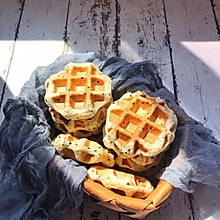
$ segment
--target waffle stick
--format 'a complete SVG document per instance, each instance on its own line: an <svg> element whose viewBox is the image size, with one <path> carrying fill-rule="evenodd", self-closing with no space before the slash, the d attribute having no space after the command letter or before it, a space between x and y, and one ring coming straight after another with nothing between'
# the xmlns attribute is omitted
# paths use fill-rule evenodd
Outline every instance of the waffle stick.
<svg viewBox="0 0 220 220"><path fill-rule="evenodd" d="M109 167L113 167L115 163L114 156L109 150L102 147L101 145L94 141L89 140L85 138L83 138L79 139L68 134L59 134L52 142L52 144L56 149L59 154L64 157L73 159L79 162L87 164L98 164Z"/></svg>

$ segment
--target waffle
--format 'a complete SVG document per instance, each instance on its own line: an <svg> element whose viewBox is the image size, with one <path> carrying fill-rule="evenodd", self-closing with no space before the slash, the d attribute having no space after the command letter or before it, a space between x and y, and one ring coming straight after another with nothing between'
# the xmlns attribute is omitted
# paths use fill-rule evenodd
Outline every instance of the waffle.
<svg viewBox="0 0 220 220"><path fill-rule="evenodd" d="M114 166L115 162L113 154L110 153L109 150L104 148L99 144L97 142L91 141L85 138L80 139L76 138L71 135L67 134L59 134L52 142L52 144L56 149L59 154L64 157L70 158L83 163L88 164L102 164L103 166L112 167Z"/></svg>
<svg viewBox="0 0 220 220"><path fill-rule="evenodd" d="M45 102L49 107L53 109L67 119L77 119L80 115L80 119L87 119L93 117L97 112L101 108L105 105L110 101L112 97L111 90L111 79L107 76L100 72L98 68L92 63L70 63L65 67L65 71L60 72L51 76L47 79L45 83L46 91L45 98Z"/></svg>
<svg viewBox="0 0 220 220"><path fill-rule="evenodd" d="M150 97L142 92L138 91L134 93L129 92L125 94L108 108L105 129L106 134L103 139L104 144L107 148L112 149L122 158L129 158L139 156L151 157L159 154L168 148L169 144L174 140L177 123L177 118L173 111L168 108L164 100L160 99L159 97L155 98Z"/></svg>
<svg viewBox="0 0 220 220"><path fill-rule="evenodd" d="M56 123L63 124L63 125L68 132L75 132L79 130L92 131L98 130L98 128L102 126L106 119L106 115L107 109L112 102L112 100L109 101L111 102L109 102L97 111L96 115L91 118L85 119L81 119L81 117L80 116L76 117L79 119L67 119L53 109L49 107L49 111L51 115L54 122Z"/></svg>
<svg viewBox="0 0 220 220"><path fill-rule="evenodd" d="M119 156L115 158L115 160L116 164L120 167L126 168L136 172L141 172L146 170L152 167L157 165L160 162L162 154L161 154L154 157L144 157L140 158L140 156L136 157L127 158L123 158Z"/></svg>
<svg viewBox="0 0 220 220"><path fill-rule="evenodd" d="M50 108L49 111L51 114L52 118L55 123L63 124L63 125L67 131L71 132L75 132L79 130L92 131L96 130L105 122L106 116L106 109L104 108L99 109L96 115L91 118L87 119L83 119L73 120L64 118L61 114Z"/></svg>
<svg viewBox="0 0 220 220"><path fill-rule="evenodd" d="M93 166L88 169L87 173L87 177L91 180L97 182L116 193L125 196L136 198L146 198L154 189L150 182L144 178L139 176L112 169L99 166Z"/></svg>

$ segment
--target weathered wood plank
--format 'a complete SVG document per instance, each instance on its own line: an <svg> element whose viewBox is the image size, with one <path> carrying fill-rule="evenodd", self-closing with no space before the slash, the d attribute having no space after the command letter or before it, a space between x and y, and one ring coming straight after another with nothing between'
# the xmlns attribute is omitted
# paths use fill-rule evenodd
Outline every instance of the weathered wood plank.
<svg viewBox="0 0 220 220"><path fill-rule="evenodd" d="M220 118L218 117L220 113L220 89L219 85L220 81L219 76L219 69L214 71L207 65L206 61L213 52L211 45L209 45L207 41L217 41L218 37L210 2L205 0L200 1L180 0L166 0L167 19L168 19L173 59L178 90L178 95L180 104L190 116L202 122L206 126L210 128L214 131L216 136L220 137L220 132L219 128ZM217 50L212 57L213 57L213 63L219 63ZM195 51L201 51L204 47L202 58L201 53L196 53ZM196 46L200 43L200 47Z"/></svg>
<svg viewBox="0 0 220 220"><path fill-rule="evenodd" d="M89 52L87 51L98 52L104 56L115 55L115 18L116 14L115 9L115 1L105 0L85 1L78 0L76 1L71 1L69 12L69 16L67 30L67 38L68 46L66 52L68 53L75 52Z"/></svg>
<svg viewBox="0 0 220 220"><path fill-rule="evenodd" d="M217 137L220 137L219 122L220 105L219 100L220 89L219 84L219 77L220 69L215 65L210 67L211 62L207 62L208 58L214 52L212 59L212 63L219 63L218 53L214 51L212 45L207 41L212 41L216 42L218 38L214 18L212 12L211 5L209 1L172 0L166 0L165 2L168 22L168 26L170 33L170 39L172 50L172 54L177 84L178 95L180 106L184 108L187 113L194 118L201 121L208 127L212 129ZM192 210L193 219L203 219L200 215L200 211L202 207L200 202L203 196L199 193L202 191L196 191L190 198L190 202ZM213 210L217 205L219 208L219 203L213 204L213 198L210 197L206 199L207 209Z"/></svg>
<svg viewBox="0 0 220 220"><path fill-rule="evenodd" d="M132 62L135 62L145 60L149 60L154 63L158 66L158 70L163 81L165 86L173 92L172 63L171 65L170 51L168 39L168 33L166 27L166 18L165 18L163 2L162 0L156 0L144 1L140 0L136 1L132 0L133 1L120 0L119 3L120 12L119 10L120 36L120 42L119 51L122 57Z"/></svg>
<svg viewBox="0 0 220 220"><path fill-rule="evenodd" d="M144 60L149 60L158 65L158 69L165 86L174 93L174 89L172 71L172 64L171 49L169 43L169 33L167 29L167 20L163 1L134 1L119 1L120 5L120 36L121 44L119 47L119 51L123 57L133 62ZM187 193L185 193L180 190L175 189L170 196L162 205L160 209L150 214L150 218L155 219L187 219L192 216L191 210ZM179 209L180 206L182 210L178 213L174 210ZM124 220L129 218L122 215L122 219Z"/></svg>
<svg viewBox="0 0 220 220"><path fill-rule="evenodd" d="M85 194L82 206L72 214L68 216L65 220L71 220L75 219L84 220L90 219L91 220L117 220L119 215L121 214L117 213L119 212L113 211L105 207L98 205L92 201L90 197L89 196Z"/></svg>
<svg viewBox="0 0 220 220"><path fill-rule="evenodd" d="M174 189L169 197L161 204L159 209L154 211L144 218L144 219L159 220L163 219L166 220L177 219L182 220L189 219L193 219L193 215L191 211L190 201L189 200L188 195L189 194L185 193L179 189ZM121 220L127 220L132 219L121 214Z"/></svg>
<svg viewBox="0 0 220 220"><path fill-rule="evenodd" d="M88 1L75 0L70 2L68 13L68 20L66 30L66 46L65 53L80 53L92 51L93 52L97 52L106 57L117 54L117 46L115 26L116 8L115 1L106 0L102 0ZM111 210L103 207L94 203L86 195L82 207L73 214L75 220L75 213L78 213L80 219L111 219L118 220L118 213ZM67 219L70 220L71 216Z"/></svg>
<svg viewBox="0 0 220 220"><path fill-rule="evenodd" d="M218 187L212 187L200 184L195 188L194 199L193 205L194 203L195 217L197 219L204 219L208 220L215 219L219 219L220 213L220 208L219 210L220 204L220 186Z"/></svg>
<svg viewBox="0 0 220 220"><path fill-rule="evenodd" d="M0 121L1 123L3 117L2 108L2 104L1 104L4 94L5 84L7 80L8 73L10 69L11 64L11 60L13 56L13 53L14 49L17 30L17 26L19 25L19 18L22 12L21 13L22 7L22 1L18 2L19 1L12 1L2 0L0 3L0 64L1 62L0 69ZM11 93L10 91L10 95L12 95Z"/></svg>
<svg viewBox="0 0 220 220"><path fill-rule="evenodd" d="M29 79L30 75L36 67L43 65L47 65L54 61L57 57L63 53L64 47L63 35L65 24L66 18L67 0L62 0L50 1L48 0L43 2L39 0L36 1L26 0L20 25L18 32L18 36L16 40L16 44L14 48L14 52L13 57L11 60L11 66L8 77L7 81L7 85L4 98L3 103L11 96L10 91L15 95L18 95L23 84Z"/></svg>

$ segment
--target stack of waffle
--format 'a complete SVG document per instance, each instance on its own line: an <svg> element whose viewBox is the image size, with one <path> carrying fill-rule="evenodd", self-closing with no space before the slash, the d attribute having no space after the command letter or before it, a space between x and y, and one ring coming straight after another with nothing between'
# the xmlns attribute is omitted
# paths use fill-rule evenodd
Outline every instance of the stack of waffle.
<svg viewBox="0 0 220 220"><path fill-rule="evenodd" d="M49 110L57 128L63 132L71 134L76 137L88 137L94 134L98 134L101 132L101 128L106 118L106 110L112 101L111 86L111 79L105 75L92 63L69 63L65 68L65 70L53 75L46 80L45 85L46 89L45 102L49 107Z"/></svg>
<svg viewBox="0 0 220 220"><path fill-rule="evenodd" d="M129 92L125 94L117 101L110 105L107 112L107 117L105 126L103 130L104 136L103 140L104 144L107 148L112 149L117 153L116 162L120 167L124 167L134 171L143 171L159 162L162 154L168 147L170 143L174 140L175 132L177 124L177 118L173 111L168 108L163 99L150 97L142 92L138 91L134 93Z"/></svg>

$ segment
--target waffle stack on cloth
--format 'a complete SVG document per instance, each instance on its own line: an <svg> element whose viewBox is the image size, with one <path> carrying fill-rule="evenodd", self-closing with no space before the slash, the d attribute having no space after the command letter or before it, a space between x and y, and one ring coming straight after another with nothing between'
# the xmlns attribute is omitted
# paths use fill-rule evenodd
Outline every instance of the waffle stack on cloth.
<svg viewBox="0 0 220 220"><path fill-rule="evenodd" d="M45 67L38 67L32 74L30 79L23 87L19 96L8 100L4 107L5 118L0 127L0 168L1 172L0 203L0 219L59 219L67 213L79 207L82 201L82 193L81 184L86 174L86 169L73 160L63 158L55 154L55 149L51 144L51 140L57 135L57 131L52 125L52 120L46 104L44 102L45 88L44 83L49 76L63 70L66 65L71 62L92 62L99 67L101 71L112 79L113 93L114 100L118 99L125 93L129 91L143 90L149 95L155 97L160 97L165 100L168 106L176 113L178 120L178 124L175 141L172 143L170 148L165 153L160 166L151 169L144 174L146 176L157 173L156 178L164 179L174 186L188 192L193 192L194 187L197 183L201 183L216 186L220 186L220 144L216 139L212 137L211 131L203 127L201 123L197 122L191 118L176 104L174 96L164 87L160 78L153 65L148 62L141 62L132 64L123 59L114 57L105 59L98 54L92 53L85 53L83 54L63 55L50 65Z"/></svg>

